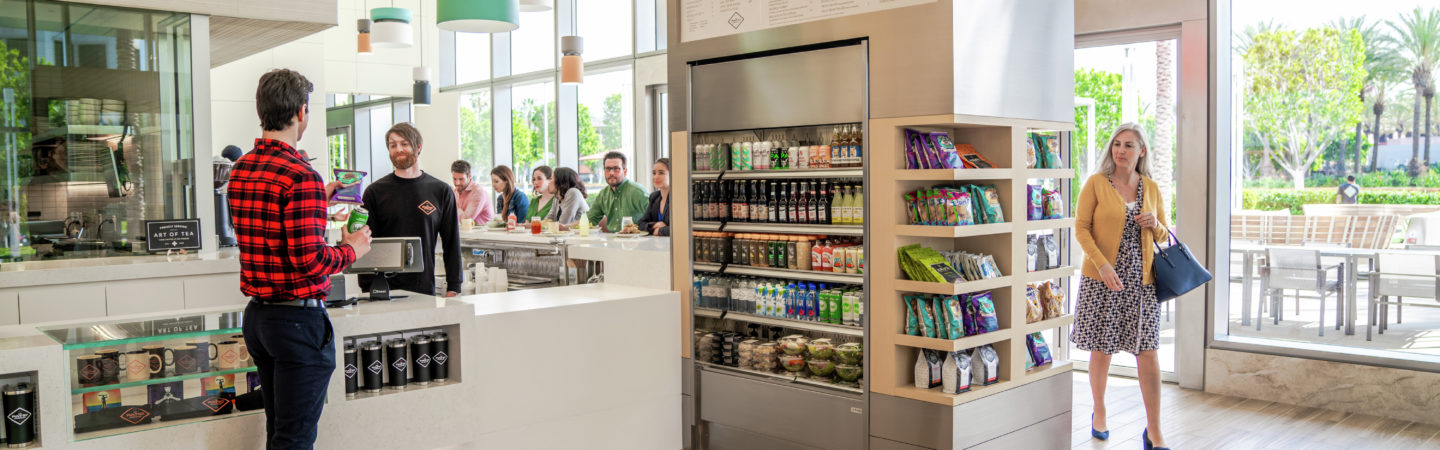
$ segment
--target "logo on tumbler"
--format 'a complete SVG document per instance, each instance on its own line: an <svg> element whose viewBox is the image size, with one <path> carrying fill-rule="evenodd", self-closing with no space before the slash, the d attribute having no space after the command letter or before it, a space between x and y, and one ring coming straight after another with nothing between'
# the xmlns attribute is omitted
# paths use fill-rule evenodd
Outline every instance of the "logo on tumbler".
<svg viewBox="0 0 1440 450"><path fill-rule="evenodd" d="M448 359L448 355L443 351L435 354L434 357L434 361L438 364L445 364Z"/></svg>
<svg viewBox="0 0 1440 450"><path fill-rule="evenodd" d="M139 360L134 360L127 365L127 370L131 377L137 377L145 374L149 369L149 364Z"/></svg>
<svg viewBox="0 0 1440 450"><path fill-rule="evenodd" d="M121 418L133 424L138 424L142 421L150 416L149 412L140 408L130 408L121 414Z"/></svg>
<svg viewBox="0 0 1440 450"><path fill-rule="evenodd" d="M202 402L203 405L215 412L218 412L228 404L228 400L226 399L215 397L210 397Z"/></svg>
<svg viewBox="0 0 1440 450"><path fill-rule="evenodd" d="M86 380L90 380L92 381L99 378L99 370L96 366L92 365L87 365L81 371L81 376Z"/></svg>
<svg viewBox="0 0 1440 450"><path fill-rule="evenodd" d="M431 360L429 356L422 354L415 362L422 367L428 367Z"/></svg>
<svg viewBox="0 0 1440 450"><path fill-rule="evenodd" d="M383 369L384 365L377 360L372 362L373 363L368 366L368 370L375 374L380 374Z"/></svg>
<svg viewBox="0 0 1440 450"><path fill-rule="evenodd" d="M407 367L407 361L403 358L399 358L393 362L392 366L398 370L404 371Z"/></svg>
<svg viewBox="0 0 1440 450"><path fill-rule="evenodd" d="M24 425L32 415L29 411L23 408L17 408L5 417L9 420L17 425Z"/></svg>
<svg viewBox="0 0 1440 450"><path fill-rule="evenodd" d="M358 369L353 365L347 364L344 371L346 378L354 378L358 372Z"/></svg>
<svg viewBox="0 0 1440 450"><path fill-rule="evenodd" d="M196 362L192 356L188 355L184 355L177 361L177 365L183 370L188 372L194 370Z"/></svg>
<svg viewBox="0 0 1440 450"><path fill-rule="evenodd" d="M231 350L227 350L221 357L226 363L232 363L236 361L238 357L238 355L235 351Z"/></svg>

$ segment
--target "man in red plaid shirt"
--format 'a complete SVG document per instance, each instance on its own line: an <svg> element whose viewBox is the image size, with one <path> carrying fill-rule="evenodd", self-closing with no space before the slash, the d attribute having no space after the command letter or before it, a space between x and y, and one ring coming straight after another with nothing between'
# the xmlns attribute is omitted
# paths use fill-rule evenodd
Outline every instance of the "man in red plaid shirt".
<svg viewBox="0 0 1440 450"><path fill-rule="evenodd" d="M252 150L234 163L229 186L229 205L241 254L241 290L252 299L244 314L243 331L248 350L256 364L266 416L267 449L312 449L328 383L335 366L334 333L323 303L330 288L329 276L338 273L370 250L370 231L367 226L354 233L343 233L342 245L331 247L325 243L327 202L339 182L326 183L295 148L311 118L307 104L313 85L301 74L283 68L262 75L256 92L257 110L264 131Z"/></svg>

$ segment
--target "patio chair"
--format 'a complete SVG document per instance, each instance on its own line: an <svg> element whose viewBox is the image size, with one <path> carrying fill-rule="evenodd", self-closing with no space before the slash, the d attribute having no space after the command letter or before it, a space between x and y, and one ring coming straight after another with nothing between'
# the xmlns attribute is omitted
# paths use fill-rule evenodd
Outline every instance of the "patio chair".
<svg viewBox="0 0 1440 450"><path fill-rule="evenodd" d="M1440 277L1440 256L1429 254L1409 254L1401 252L1384 252L1377 255L1377 260L1371 279L1371 291L1368 309L1369 315L1367 322L1367 341L1371 340L1372 326L1377 326L1379 334L1383 334L1388 327L1388 305L1397 305L1397 319L1399 314L1398 310L1404 297L1437 300L1431 303L1411 303L1411 307L1440 307L1440 284L1436 282ZM1397 299L1393 302L1389 300L1391 296Z"/></svg>
<svg viewBox="0 0 1440 450"><path fill-rule="evenodd" d="M1341 293L1343 275L1340 264L1322 266L1320 252L1316 250L1293 248L1269 248L1267 252L1266 260L1261 269L1261 297L1271 299L1270 309L1274 324L1278 325L1284 314L1281 302L1283 290L1310 291L1315 292L1320 296L1319 323L1319 335L1323 337L1325 326L1325 304L1330 293L1337 293L1336 312L1336 330L1342 325L1341 321L1343 297ZM1260 331L1263 320L1259 320L1257 315L1256 329ZM1329 273L1332 269L1336 272L1334 278L1329 278ZM1264 303L1262 300L1259 313L1263 315Z"/></svg>

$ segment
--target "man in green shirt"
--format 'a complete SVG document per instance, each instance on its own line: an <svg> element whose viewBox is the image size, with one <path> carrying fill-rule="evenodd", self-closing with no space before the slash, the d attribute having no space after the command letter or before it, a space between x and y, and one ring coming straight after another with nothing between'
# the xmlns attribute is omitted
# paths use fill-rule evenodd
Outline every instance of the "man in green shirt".
<svg viewBox="0 0 1440 450"><path fill-rule="evenodd" d="M588 220L602 229L613 233L621 230L623 217L630 217L633 223L638 225L648 206L648 199L644 188L635 182L628 180L627 157L618 151L610 151L603 158L604 174L608 187L602 190L591 199L591 207L587 214Z"/></svg>

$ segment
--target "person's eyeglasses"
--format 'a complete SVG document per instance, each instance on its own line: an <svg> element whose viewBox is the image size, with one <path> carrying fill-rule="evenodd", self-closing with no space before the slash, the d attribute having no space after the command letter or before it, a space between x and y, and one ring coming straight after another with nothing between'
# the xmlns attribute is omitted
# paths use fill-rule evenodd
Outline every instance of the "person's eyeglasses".
<svg viewBox="0 0 1440 450"><path fill-rule="evenodd" d="M624 169L621 167L607 167L603 169L606 172L620 172Z"/></svg>

